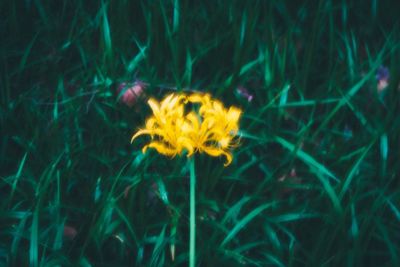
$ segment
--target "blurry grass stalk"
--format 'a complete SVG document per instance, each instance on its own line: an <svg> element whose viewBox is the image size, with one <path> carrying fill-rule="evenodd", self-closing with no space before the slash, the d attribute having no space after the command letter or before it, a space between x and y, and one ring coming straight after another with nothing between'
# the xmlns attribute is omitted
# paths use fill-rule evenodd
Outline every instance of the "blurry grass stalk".
<svg viewBox="0 0 400 267"><path fill-rule="evenodd" d="M195 157L193 156L189 158L188 157L188 162L190 170L190 234L189 255L189 265L190 267L194 267L195 265L195 239L196 235L195 208L195 187L196 183L195 164Z"/></svg>

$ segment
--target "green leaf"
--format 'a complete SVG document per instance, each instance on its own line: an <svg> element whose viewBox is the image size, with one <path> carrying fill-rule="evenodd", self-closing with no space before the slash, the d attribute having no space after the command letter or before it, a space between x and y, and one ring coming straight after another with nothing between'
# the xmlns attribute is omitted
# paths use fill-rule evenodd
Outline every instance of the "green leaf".
<svg viewBox="0 0 400 267"><path fill-rule="evenodd" d="M274 205L274 203L267 203L262 205L261 205L256 208L249 213L242 219L230 230L225 238L221 243L220 246L222 247L224 246L237 235L239 231L240 231L250 222L263 211L268 208Z"/></svg>
<svg viewBox="0 0 400 267"><path fill-rule="evenodd" d="M340 181L329 169L322 164L320 163L316 160L310 155L298 148L296 146L282 138L278 136L274 136L274 140L281 144L284 148L288 149L290 152L294 152L296 156L312 169L321 173L329 177L335 181L338 182Z"/></svg>
<svg viewBox="0 0 400 267"><path fill-rule="evenodd" d="M294 153L301 160L310 167L311 171L314 172L322 184L334 207L337 212L342 213L342 208L338 197L335 191L327 178L328 177L332 178L334 181L339 182L339 179L328 169L325 166L318 162L311 156L300 149L297 149L296 146L290 143L284 139L280 137L276 136L275 140L288 150Z"/></svg>
<svg viewBox="0 0 400 267"><path fill-rule="evenodd" d="M375 141L374 141L368 146L367 146L364 148L362 153L351 169L344 181L343 184L342 188L339 194L339 199L341 200L347 191L354 177L358 171L360 167L361 164L367 155L368 153L375 143Z"/></svg>
<svg viewBox="0 0 400 267"><path fill-rule="evenodd" d="M105 53L108 57L112 55L112 45L111 32L107 14L107 5L103 3L102 14L102 28L103 36L105 47Z"/></svg>

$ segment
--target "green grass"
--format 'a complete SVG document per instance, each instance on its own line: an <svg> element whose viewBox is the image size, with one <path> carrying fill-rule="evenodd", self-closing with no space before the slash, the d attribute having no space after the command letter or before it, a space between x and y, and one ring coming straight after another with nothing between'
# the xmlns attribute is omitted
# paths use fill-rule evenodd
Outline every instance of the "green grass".
<svg viewBox="0 0 400 267"><path fill-rule="evenodd" d="M196 266L400 266L400 108L400 33L397 1L206 1L196 4L191 1L75 1L1 1L0 6L0 134L0 266L189 266L190 170L185 157L165 158L150 150L144 155L140 152L146 138L130 143L130 138L151 112L145 101L151 96L159 99L172 90L198 90L209 92L227 105L240 106L244 112L240 125L241 145L235 150L233 164L224 168L224 159L196 155ZM133 107L128 107L119 101L118 85L123 82L131 83L138 79L149 85ZM381 64L390 70L389 86L379 95L375 76ZM236 91L239 86L245 87L253 96L251 103ZM74 237L65 232L69 226L77 230Z"/></svg>

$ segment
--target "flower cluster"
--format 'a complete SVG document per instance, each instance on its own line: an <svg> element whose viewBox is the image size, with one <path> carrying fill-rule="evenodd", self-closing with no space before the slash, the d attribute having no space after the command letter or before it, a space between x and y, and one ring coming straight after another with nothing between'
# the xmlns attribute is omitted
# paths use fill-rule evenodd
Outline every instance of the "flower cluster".
<svg viewBox="0 0 400 267"><path fill-rule="evenodd" d="M229 165L232 160L232 155L229 149L237 145L237 141L236 137L239 129L238 124L242 111L235 107L225 108L223 104L219 101L211 98L210 94L203 94L195 93L190 95L182 94L171 94L167 96L160 102L153 99L149 99L148 103L153 112L153 116L147 119L145 128L140 130L132 137L132 141L141 135L149 135L151 138L151 142L143 147L143 153L149 148L155 149L158 153L172 157L186 150L189 157L195 153L206 153L213 157L226 156L226 161L225 166ZM198 110L194 109L188 112L184 109L188 105L194 107L198 106Z"/></svg>

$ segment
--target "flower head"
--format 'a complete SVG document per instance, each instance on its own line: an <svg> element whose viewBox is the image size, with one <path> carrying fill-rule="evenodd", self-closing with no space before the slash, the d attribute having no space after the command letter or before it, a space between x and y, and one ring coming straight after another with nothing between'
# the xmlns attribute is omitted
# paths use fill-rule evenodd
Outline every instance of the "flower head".
<svg viewBox="0 0 400 267"><path fill-rule="evenodd" d="M220 101L212 99L209 94L200 94L196 93L188 96L184 94L171 94L165 97L160 103L151 98L148 102L153 112L153 116L147 119L145 128L140 130L132 137L132 141L141 135L145 134L151 136L151 142L143 147L142 151L145 152L149 148L154 148L161 154L174 157L186 150L189 156L196 152L202 153L206 153L211 156L217 157L222 155L226 157L226 161L225 166L230 164L232 160L231 147L237 146L237 140L236 138L239 128L238 124L241 113L240 109L235 107L225 108ZM184 109L188 104L192 106L199 105L198 112L194 109L188 112Z"/></svg>

